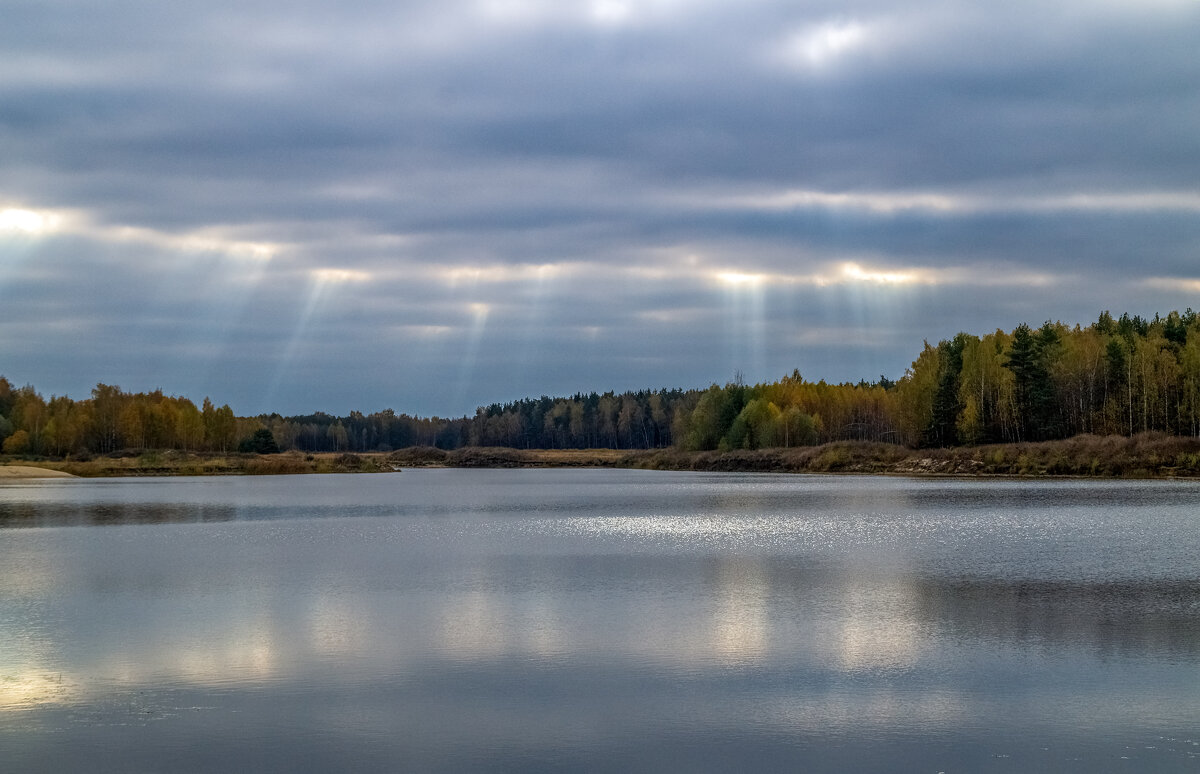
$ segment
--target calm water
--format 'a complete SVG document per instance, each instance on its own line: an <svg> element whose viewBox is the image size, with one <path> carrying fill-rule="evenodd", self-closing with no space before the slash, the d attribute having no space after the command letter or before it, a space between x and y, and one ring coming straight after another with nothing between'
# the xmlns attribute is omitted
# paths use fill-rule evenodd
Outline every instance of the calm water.
<svg viewBox="0 0 1200 774"><path fill-rule="evenodd" d="M1089 772L1200 771L1200 485L1174 482L1034 482L537 470L415 470L391 475L18 482L0 485L0 771L708 771Z"/></svg>

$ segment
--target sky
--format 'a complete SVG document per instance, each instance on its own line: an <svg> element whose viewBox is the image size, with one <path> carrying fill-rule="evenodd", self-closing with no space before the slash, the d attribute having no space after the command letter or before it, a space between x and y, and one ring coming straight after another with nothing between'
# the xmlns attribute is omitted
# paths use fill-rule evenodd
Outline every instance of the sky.
<svg viewBox="0 0 1200 774"><path fill-rule="evenodd" d="M237 414L394 410L424 416L473 414L476 406L536 396L775 380L797 369L808 380L899 379L927 341L1053 320L1087 325L1105 310L1150 316L1200 305L1200 6L1193 0L985 2L978 0L386 0L318 1L5 0L0 27L0 374L43 393L85 398L98 382L231 404Z"/></svg>

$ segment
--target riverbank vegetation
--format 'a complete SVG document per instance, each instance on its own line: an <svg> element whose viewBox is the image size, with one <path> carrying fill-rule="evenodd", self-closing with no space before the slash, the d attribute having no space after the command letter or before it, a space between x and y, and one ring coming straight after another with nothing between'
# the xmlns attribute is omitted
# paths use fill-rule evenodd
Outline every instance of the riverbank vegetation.
<svg viewBox="0 0 1200 774"><path fill-rule="evenodd" d="M539 464L536 451L578 452L555 460L592 460L599 464L725 469L885 469L916 452L939 472L1124 474L1130 471L1191 470L1187 439L1200 438L1200 321L1191 309L1150 319L1105 313L1087 327L1053 322L978 335L964 333L922 348L902 378L841 384L808 381L797 371L775 382L748 385L739 380L702 389L670 389L523 399L481 407L471 417L416 417L387 410L370 414L237 417L228 406L155 392L131 393L101 382L86 399L40 395L32 385L17 388L0 376L0 450L11 461L49 460L82 470L219 473L348 469L354 465L388 469L389 455L398 450L433 450L446 456L438 464ZM1052 449L1038 444L1071 440Z"/></svg>
<svg viewBox="0 0 1200 774"><path fill-rule="evenodd" d="M584 449L548 450L499 447L463 447L452 451L423 445L390 452L305 454L297 451L270 454L182 452L173 451L95 456L87 460L44 460L36 462L37 467L86 477L209 475L246 475L391 472L418 467L494 468L614 468L722 472L846 473L945 476L1055 476L1155 478L1200 476L1200 440L1150 432L1131 437L1082 435L1065 440L918 449L874 441L837 441L816 446L696 451L673 448L650 450Z"/></svg>
<svg viewBox="0 0 1200 774"><path fill-rule="evenodd" d="M809 447L692 451L676 448L653 450L531 450L473 447L450 451L427 447L400 450L387 456L389 464L406 467L604 467L723 472L860 473L910 475L1075 476L1088 477L1200 477L1200 438L1182 438L1151 432L1128 437L1083 435L1063 440L947 448L913 449L890 443L866 441L839 441Z"/></svg>
<svg viewBox="0 0 1200 774"><path fill-rule="evenodd" d="M42 459L35 462L38 467L82 477L179 476L212 475L265 475L319 473L361 473L390 472L398 469L381 454L326 453L310 454L295 452L267 454L239 453L185 452L166 450L91 456L86 459L67 458L62 460Z"/></svg>

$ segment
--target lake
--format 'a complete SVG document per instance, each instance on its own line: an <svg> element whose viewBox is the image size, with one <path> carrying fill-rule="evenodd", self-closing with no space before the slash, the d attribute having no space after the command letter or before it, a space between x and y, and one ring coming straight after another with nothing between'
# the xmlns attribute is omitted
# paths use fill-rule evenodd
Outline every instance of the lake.
<svg viewBox="0 0 1200 774"><path fill-rule="evenodd" d="M1192 772L1200 770L1200 484L1188 482L961 480L580 470L426 470L381 475L25 481L0 483L0 772L274 771L585 771Z"/></svg>

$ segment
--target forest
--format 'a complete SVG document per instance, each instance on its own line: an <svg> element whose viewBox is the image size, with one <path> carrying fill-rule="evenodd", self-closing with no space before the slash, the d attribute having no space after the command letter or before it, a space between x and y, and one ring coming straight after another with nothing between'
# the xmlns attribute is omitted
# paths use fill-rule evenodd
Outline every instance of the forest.
<svg viewBox="0 0 1200 774"><path fill-rule="evenodd" d="M229 406L155 392L128 393L113 385L98 384L84 400L55 395L46 400L31 384L19 388L0 376L0 444L5 455L76 457L151 449L217 453L286 451L319 452L368 452L427 446L450 450L474 445L523 449L649 449L673 447L691 451L800 447L844 440L887 442L914 448L1051 440L1085 434L1130 436L1151 430L1178 436L1200 436L1200 321L1190 309L1148 319L1105 312L1087 327L1053 322L978 335L962 333L931 346L927 341L901 379L839 384L806 381L797 370L776 382L748 385L739 380L705 389L673 389L531 398L479 407L473 416L457 418L416 417L387 410L370 414L236 417Z"/></svg>

